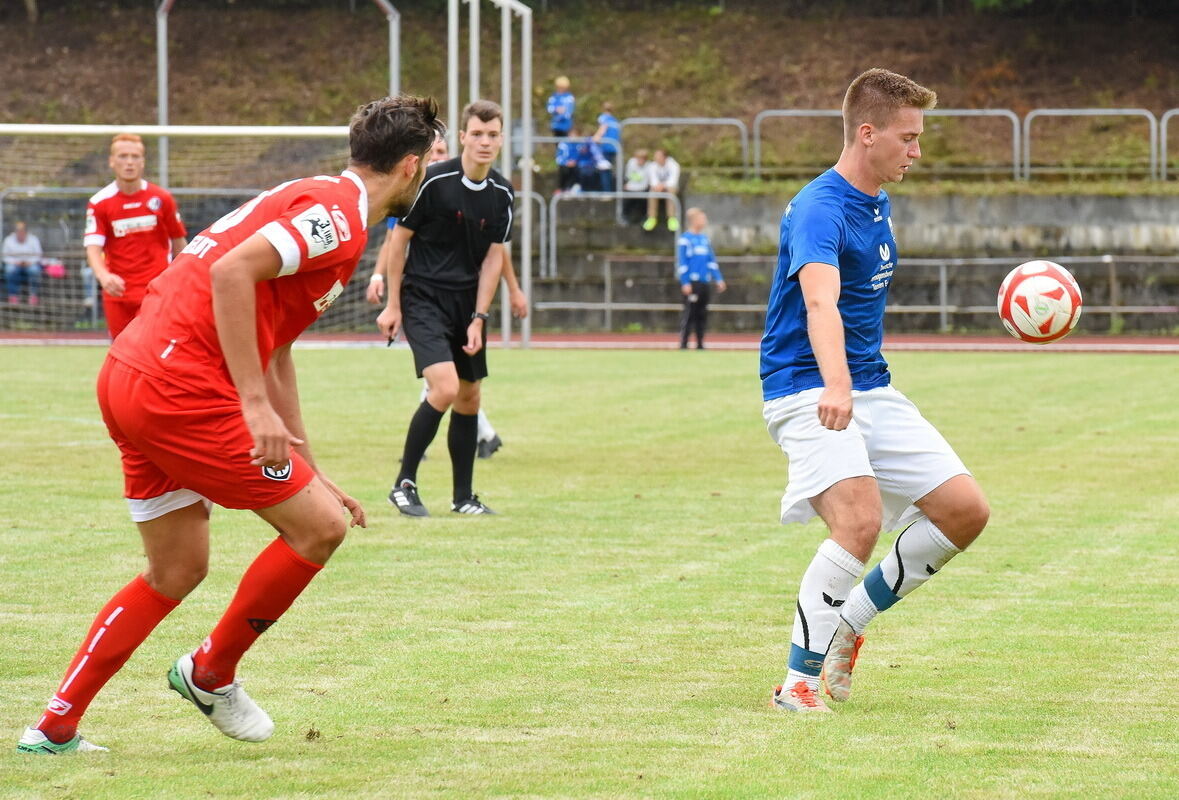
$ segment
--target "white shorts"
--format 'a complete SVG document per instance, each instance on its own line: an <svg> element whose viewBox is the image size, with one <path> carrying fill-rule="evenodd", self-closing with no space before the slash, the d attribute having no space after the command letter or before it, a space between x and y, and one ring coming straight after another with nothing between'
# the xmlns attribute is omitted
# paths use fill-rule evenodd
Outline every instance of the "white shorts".
<svg viewBox="0 0 1179 800"><path fill-rule="evenodd" d="M817 403L822 387L767 401L762 409L770 434L789 459L788 482L781 504L781 523L805 523L817 515L809 500L839 481L853 477L868 476L876 478L883 502L883 531L897 530L922 515L914 502L956 475L970 473L945 439L903 394L890 386L863 391L853 391L853 419L843 432L825 429L818 420Z"/></svg>

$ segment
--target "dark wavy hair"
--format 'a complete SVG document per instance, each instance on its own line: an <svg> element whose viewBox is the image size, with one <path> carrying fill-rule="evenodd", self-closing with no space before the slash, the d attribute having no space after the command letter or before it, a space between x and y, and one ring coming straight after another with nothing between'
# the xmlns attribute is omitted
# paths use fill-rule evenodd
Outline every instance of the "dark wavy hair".
<svg viewBox="0 0 1179 800"><path fill-rule="evenodd" d="M424 157L436 138L445 135L445 127L438 117L438 104L433 98L401 94L372 101L359 107L350 121L349 130L350 164L366 166L379 173L387 173L408 154Z"/></svg>

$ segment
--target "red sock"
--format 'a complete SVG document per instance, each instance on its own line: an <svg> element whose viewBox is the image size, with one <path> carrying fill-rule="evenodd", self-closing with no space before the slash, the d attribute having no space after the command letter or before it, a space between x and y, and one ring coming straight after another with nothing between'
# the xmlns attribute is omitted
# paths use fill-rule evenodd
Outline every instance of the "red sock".
<svg viewBox="0 0 1179 800"><path fill-rule="evenodd" d="M202 689L213 690L233 682L237 664L248 649L291 605L322 567L299 556L280 536L263 550L246 571L231 603L213 631L194 655L194 682Z"/></svg>
<svg viewBox="0 0 1179 800"><path fill-rule="evenodd" d="M111 598L98 614L81 646L68 667L63 681L37 726L50 740L59 743L67 741L75 735L78 723L91 701L110 678L117 672L152 631L181 602L165 596L150 587L140 574Z"/></svg>

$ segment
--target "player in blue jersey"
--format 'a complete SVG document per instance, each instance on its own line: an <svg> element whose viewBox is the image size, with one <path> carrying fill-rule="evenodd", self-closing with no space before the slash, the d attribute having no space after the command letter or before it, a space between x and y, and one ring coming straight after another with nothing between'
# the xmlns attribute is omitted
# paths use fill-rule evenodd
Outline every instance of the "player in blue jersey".
<svg viewBox="0 0 1179 800"><path fill-rule="evenodd" d="M708 236L703 232L708 222L705 214L700 208L690 208L686 213L688 230L677 239L677 274L684 299L684 309L681 322L680 349L687 349L690 333L695 332L697 349L704 349L704 340L711 289L714 282L718 293L725 292L726 286Z"/></svg>
<svg viewBox="0 0 1179 800"><path fill-rule="evenodd" d="M881 352L886 295L898 261L885 182L900 182L919 156L924 111L935 107L936 94L901 75L871 68L850 84L843 103L844 146L837 164L807 185L789 204L782 218L778 264L771 291L761 349L764 413L770 434L789 459L789 478L781 509L782 523L803 523L819 515L830 532L802 577L797 601L786 681L773 693L774 706L795 711L829 711L818 690L821 679L831 698L844 701L850 694L852 669L868 622L925 582L978 536L988 521L989 508L982 491L953 449L907 398L890 386L890 372ZM882 532L904 527L892 548L854 587Z"/></svg>
<svg viewBox="0 0 1179 800"><path fill-rule="evenodd" d="M573 125L576 102L574 95L570 91L570 79L564 76L558 76L554 82L555 91L548 98L546 109L550 116L550 131L553 136L560 137L569 136Z"/></svg>

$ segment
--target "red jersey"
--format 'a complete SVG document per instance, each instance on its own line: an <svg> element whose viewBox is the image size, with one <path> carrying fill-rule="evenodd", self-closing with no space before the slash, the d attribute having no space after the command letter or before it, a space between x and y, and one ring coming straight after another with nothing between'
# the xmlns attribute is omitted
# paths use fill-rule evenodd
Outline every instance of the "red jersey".
<svg viewBox="0 0 1179 800"><path fill-rule="evenodd" d="M278 276L255 285L258 344L264 370L274 349L293 341L337 299L353 272L367 244L368 197L360 177L348 170L339 177L320 176L287 182L257 196L194 237L167 269L151 282L139 314L115 340L110 355L136 369L204 395L215 394L236 399L237 393L227 369L215 326L209 269L219 258L256 233L266 238L282 258Z"/></svg>
<svg viewBox="0 0 1179 800"><path fill-rule="evenodd" d="M121 301L132 302L142 300L148 283L168 267L172 249L171 240L187 235L174 199L167 190L143 180L139 190L132 194L123 194L114 181L89 199L84 240L84 246L96 245L103 248L109 269L125 281L125 291Z"/></svg>

